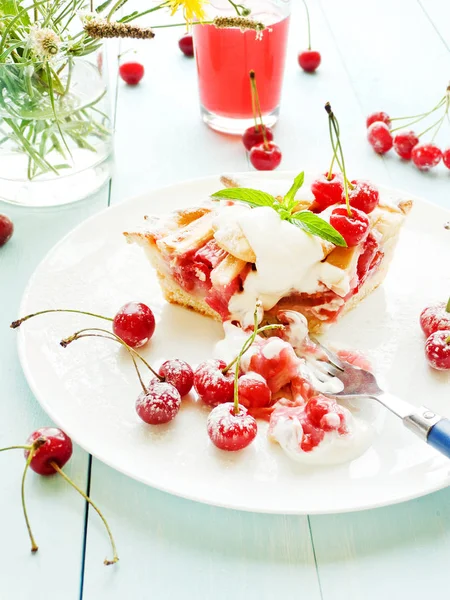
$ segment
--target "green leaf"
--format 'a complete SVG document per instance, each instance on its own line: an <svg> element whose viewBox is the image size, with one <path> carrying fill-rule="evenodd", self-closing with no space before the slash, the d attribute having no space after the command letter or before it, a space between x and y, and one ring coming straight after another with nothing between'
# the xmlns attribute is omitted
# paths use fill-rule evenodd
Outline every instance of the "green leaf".
<svg viewBox="0 0 450 600"><path fill-rule="evenodd" d="M225 199L241 201L255 207L269 207L274 208L275 199L272 195L265 192L248 188L226 188L215 193L210 196L214 199Z"/></svg>
<svg viewBox="0 0 450 600"><path fill-rule="evenodd" d="M284 204L287 209L290 210L295 206L295 196L298 191L302 186L304 182L304 172L301 172L295 179L293 184L287 193L284 197Z"/></svg>
<svg viewBox="0 0 450 600"><path fill-rule="evenodd" d="M347 245L341 234L327 222L317 215L309 211L301 211L290 216L289 222L301 228L311 234L332 243L337 246L346 247Z"/></svg>

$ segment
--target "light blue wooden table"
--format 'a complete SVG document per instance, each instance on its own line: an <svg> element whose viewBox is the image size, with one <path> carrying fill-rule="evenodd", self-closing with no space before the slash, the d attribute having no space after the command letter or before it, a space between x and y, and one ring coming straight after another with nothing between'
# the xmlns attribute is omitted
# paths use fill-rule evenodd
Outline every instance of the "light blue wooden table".
<svg viewBox="0 0 450 600"><path fill-rule="evenodd" d="M124 600L168 600L179 598L202 600L297 598L336 600L418 600L435 595L447 598L450 558L450 489L394 507L337 516L268 516L217 509L172 497L128 479L77 449L66 471L102 506L116 535L121 561L116 567L104 568L102 561L109 551L102 525L76 494L59 478L44 479L31 475L28 482L29 511L41 550L32 557L20 507L20 482L23 460L19 453L1 456L0 503L0 600ZM329 99L340 118L347 160L353 173L427 197L431 201L450 208L450 173L420 173L398 160L375 157L365 141L364 117L374 109L384 109L393 114L413 114L433 105L443 92L450 72L450 3L445 0L338 0L310 0L314 44L323 54L323 64L317 76L305 76L296 65L296 51L305 46L306 34L300 2L295 2L281 119L275 133L284 154L283 169L322 168L328 165L329 151L323 105ZM0 206L15 221L16 231L13 240L0 251L0 367L1 373L0 444L20 443L36 428L50 423L30 392L18 362L15 335L7 326L15 318L26 282L43 256L62 236L91 214L149 189L190 178L249 168L240 141L213 133L199 122L194 61L183 58L175 44L180 31L168 30L141 47L148 74L137 89L119 83L115 108L117 165L111 187L91 199L65 209L36 211Z"/></svg>

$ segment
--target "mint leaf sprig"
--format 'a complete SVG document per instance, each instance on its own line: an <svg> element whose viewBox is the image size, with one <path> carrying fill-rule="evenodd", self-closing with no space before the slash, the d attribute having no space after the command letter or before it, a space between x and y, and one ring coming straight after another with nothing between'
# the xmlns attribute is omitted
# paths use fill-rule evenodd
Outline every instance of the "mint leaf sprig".
<svg viewBox="0 0 450 600"><path fill-rule="evenodd" d="M294 212L297 203L295 196L304 183L304 172L301 172L295 179L290 189L283 198L274 196L266 192L249 188L226 188L215 193L210 197L214 200L227 199L242 202L249 205L253 208L260 207L269 207L276 211L282 220L285 220L298 227L310 234L332 243L337 246L346 247L347 245L342 235L326 221L311 211L305 210Z"/></svg>

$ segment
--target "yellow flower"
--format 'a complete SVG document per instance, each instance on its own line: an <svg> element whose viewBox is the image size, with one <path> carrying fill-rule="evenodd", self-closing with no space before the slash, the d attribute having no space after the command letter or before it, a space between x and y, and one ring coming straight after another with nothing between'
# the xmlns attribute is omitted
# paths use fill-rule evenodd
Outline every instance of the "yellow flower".
<svg viewBox="0 0 450 600"><path fill-rule="evenodd" d="M174 15L179 8L183 6L184 17L187 23L191 23L196 20L201 21L205 20L205 13L203 5L206 3L206 0L168 0L170 8L172 9L172 15Z"/></svg>

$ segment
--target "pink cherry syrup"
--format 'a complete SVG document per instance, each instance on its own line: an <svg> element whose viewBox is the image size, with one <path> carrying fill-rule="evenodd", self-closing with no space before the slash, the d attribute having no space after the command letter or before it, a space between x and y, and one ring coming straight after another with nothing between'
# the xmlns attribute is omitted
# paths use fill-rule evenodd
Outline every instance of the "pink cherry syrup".
<svg viewBox="0 0 450 600"><path fill-rule="evenodd" d="M253 19L263 21L267 26L262 35L262 39L258 39L256 32L251 30L243 32L238 29L217 29L212 25L194 26L194 42L198 73L200 100L203 110L208 113L229 119L252 119L253 115L249 74L250 70L255 70L262 114L269 115L276 112L280 101L289 25L289 17L282 18L282 14L267 15L252 15ZM266 124L274 124L268 120Z"/></svg>

